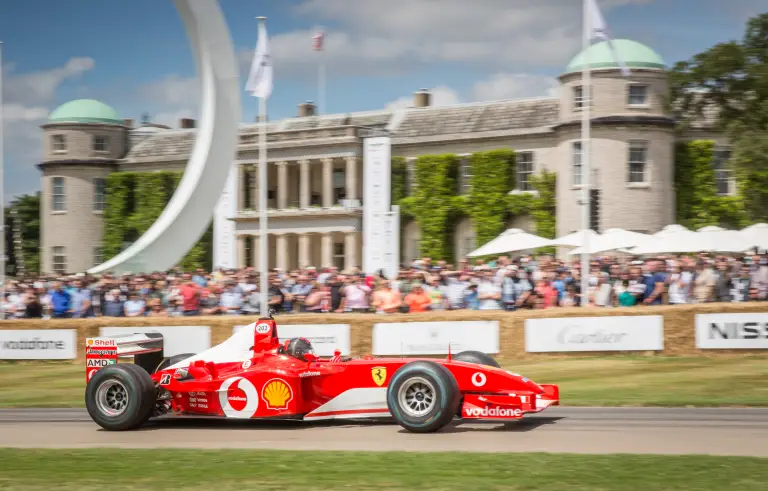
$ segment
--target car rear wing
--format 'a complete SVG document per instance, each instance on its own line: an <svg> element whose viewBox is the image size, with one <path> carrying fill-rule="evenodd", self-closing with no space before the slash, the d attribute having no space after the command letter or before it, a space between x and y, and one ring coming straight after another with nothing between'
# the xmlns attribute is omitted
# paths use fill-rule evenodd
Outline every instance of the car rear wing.
<svg viewBox="0 0 768 491"><path fill-rule="evenodd" d="M164 340L162 334L158 332L148 332L123 335L105 336L86 339L86 381L90 380L94 373L99 369L105 366L118 363L119 358L133 357L133 363L142 367L151 375L164 358Z"/></svg>

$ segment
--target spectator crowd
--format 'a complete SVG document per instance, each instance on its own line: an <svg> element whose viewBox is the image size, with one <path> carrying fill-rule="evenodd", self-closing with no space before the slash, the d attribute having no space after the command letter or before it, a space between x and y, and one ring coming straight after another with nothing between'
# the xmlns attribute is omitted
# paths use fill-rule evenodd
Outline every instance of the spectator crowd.
<svg viewBox="0 0 768 491"><path fill-rule="evenodd" d="M592 259L588 292L581 291L581 267L578 259L563 261L550 256L500 257L492 261L476 260L473 265L466 258L454 265L425 258L403 266L396 278L328 268L270 272L268 298L270 308L279 313L302 312L366 312L387 313L466 309L493 310L542 309L580 305L582 295L586 295L590 306L603 307L720 302L764 301L768 299L768 255L721 257L702 254L695 256L664 256L641 260L628 257L598 257ZM238 315L259 314L259 274L251 268L233 270L183 272L178 270L134 275L93 277L82 275L63 277L46 276L15 278L6 282L3 309L6 318L84 318L98 316L122 317L157 316Z"/></svg>

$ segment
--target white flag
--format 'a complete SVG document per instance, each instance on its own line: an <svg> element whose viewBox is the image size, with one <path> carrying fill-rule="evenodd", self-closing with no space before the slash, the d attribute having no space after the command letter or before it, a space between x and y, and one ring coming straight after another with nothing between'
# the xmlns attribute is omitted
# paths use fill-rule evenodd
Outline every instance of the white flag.
<svg viewBox="0 0 768 491"><path fill-rule="evenodd" d="M591 28L589 35L590 40L598 39L606 41L614 57L621 69L622 75L627 76L632 74L617 51L610 36L610 32L595 0L585 0L587 3L587 7L589 18L589 24ZM588 20L584 19L585 23Z"/></svg>
<svg viewBox="0 0 768 491"><path fill-rule="evenodd" d="M267 99L271 95L273 83L273 69L266 26L260 23L257 45L245 89L250 92L253 96Z"/></svg>

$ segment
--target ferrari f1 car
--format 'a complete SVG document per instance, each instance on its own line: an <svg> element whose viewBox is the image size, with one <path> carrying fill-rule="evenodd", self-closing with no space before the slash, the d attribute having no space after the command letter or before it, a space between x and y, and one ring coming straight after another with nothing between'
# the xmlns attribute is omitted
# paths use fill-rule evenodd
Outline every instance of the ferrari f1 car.
<svg viewBox="0 0 768 491"><path fill-rule="evenodd" d="M331 419L393 419L407 430L420 433L435 432L455 420L513 421L559 403L559 391L556 385L540 385L518 374L503 370L491 356L475 351L465 351L443 359L373 358L342 358L338 349L332 358L322 358L316 355L309 341L303 337L280 341L276 322L270 317L260 319L237 332L224 342L201 353L163 357L163 336L159 332L86 339L86 407L93 420L104 429L116 431L137 429L154 417L177 414L247 419L294 419L308 421ZM119 358L131 356L134 363L118 363Z"/></svg>

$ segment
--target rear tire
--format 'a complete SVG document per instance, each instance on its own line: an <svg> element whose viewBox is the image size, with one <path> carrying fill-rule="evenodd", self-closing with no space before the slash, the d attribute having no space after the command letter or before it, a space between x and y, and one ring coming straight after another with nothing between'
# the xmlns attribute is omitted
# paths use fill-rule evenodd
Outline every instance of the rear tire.
<svg viewBox="0 0 768 491"><path fill-rule="evenodd" d="M179 354L164 358L162 362L156 368L154 373L155 373L168 368L168 367L180 362L193 356L196 354L188 353L182 353L184 354Z"/></svg>
<svg viewBox="0 0 768 491"><path fill-rule="evenodd" d="M139 366L132 364L115 364L99 369L87 384L85 395L86 407L90 416L98 425L107 430L114 431L123 431L136 429L143 425L151 416L157 400L157 392L153 381L148 373Z"/></svg>
<svg viewBox="0 0 768 491"><path fill-rule="evenodd" d="M500 365L494 358L487 354L479 351L473 351L469 350L458 353L458 354L452 358L457 361L472 363L499 368L501 368Z"/></svg>
<svg viewBox="0 0 768 491"><path fill-rule="evenodd" d="M395 372L387 388L387 402L390 413L401 426L409 431L419 433L426 433L435 432L451 422L458 411L461 396L457 382L450 371L440 364L429 361L415 361L405 365Z"/></svg>

